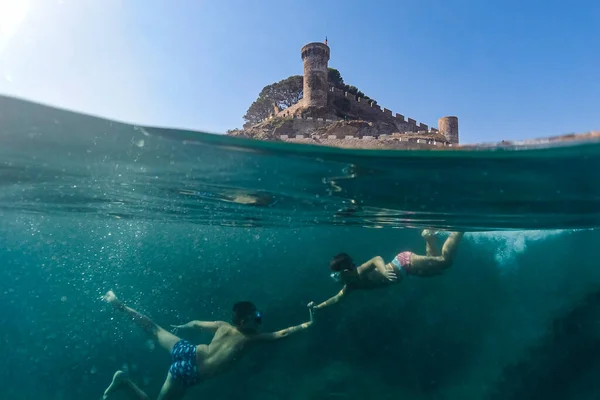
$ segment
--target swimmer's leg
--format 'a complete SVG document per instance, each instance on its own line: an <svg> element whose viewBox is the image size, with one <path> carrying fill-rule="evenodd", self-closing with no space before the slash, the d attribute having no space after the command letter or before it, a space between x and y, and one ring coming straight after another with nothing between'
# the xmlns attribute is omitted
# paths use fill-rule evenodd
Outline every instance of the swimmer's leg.
<svg viewBox="0 0 600 400"><path fill-rule="evenodd" d="M458 246L464 235L464 232L452 232L446 240L442 248L442 257L452 263L457 250Z"/></svg>
<svg viewBox="0 0 600 400"><path fill-rule="evenodd" d="M131 317L132 321L142 328L145 331L154 339L158 342L161 347L170 352L176 343L180 341L181 339L161 327L155 323L148 317L125 305L118 299L112 291L110 291L102 298L115 308Z"/></svg>
<svg viewBox="0 0 600 400"><path fill-rule="evenodd" d="M159 395L157 400L179 400L183 398L186 392L186 388L182 384L178 382L172 377L171 373L169 373L162 387Z"/></svg>
<svg viewBox="0 0 600 400"><path fill-rule="evenodd" d="M415 254L412 254L410 262L410 273L422 276L432 276L441 274L452 265L458 246L464 234L463 232L452 232L445 242L442 248L442 252L441 256L423 256Z"/></svg>
<svg viewBox="0 0 600 400"><path fill-rule="evenodd" d="M114 376L111 385L106 390L102 399L108 399L109 395L119 389L120 389L126 392L129 398L137 400L150 400L150 397L144 392L134 383L129 379L123 371L117 371ZM186 391L184 387L173 379L170 373L169 373L166 380L161 389L158 400L178 400L182 399Z"/></svg>
<svg viewBox="0 0 600 400"><path fill-rule="evenodd" d="M434 231L428 229L424 229L421 234L424 239L425 239L426 243L426 255L429 256L439 256L440 254L438 250L437 243L437 239Z"/></svg>
<svg viewBox="0 0 600 400"><path fill-rule="evenodd" d="M144 392L128 378L126 373L119 370L114 374L112 382L109 386L105 391L102 399L104 400L109 398L109 395L113 393L118 390L123 390L127 392L128 396L133 399L142 400L150 400L149 396Z"/></svg>

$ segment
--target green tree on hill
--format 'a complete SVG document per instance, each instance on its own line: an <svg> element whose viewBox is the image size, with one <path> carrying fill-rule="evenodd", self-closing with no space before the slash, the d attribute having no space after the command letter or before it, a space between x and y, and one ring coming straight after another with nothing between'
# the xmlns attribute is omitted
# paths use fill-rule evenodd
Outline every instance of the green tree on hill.
<svg viewBox="0 0 600 400"><path fill-rule="evenodd" d="M372 100L372 102L376 103L376 101L371 99L370 97L365 95L364 93L354 86L345 84L343 78L338 70L333 68L329 68L328 75L328 80L330 85L340 89L358 96L358 97L362 97L368 100Z"/></svg>
<svg viewBox="0 0 600 400"><path fill-rule="evenodd" d="M275 83L265 86L261 91L257 99L250 106L243 118L246 121L246 125L252 125L260 122L269 116L274 110L274 105L281 109L285 109L295 104L302 99L303 91L303 77L299 75L295 75Z"/></svg>
<svg viewBox="0 0 600 400"><path fill-rule="evenodd" d="M344 85L344 81L339 70L332 68L328 68L328 80L329 84L333 86L338 88L343 89Z"/></svg>
<svg viewBox="0 0 600 400"><path fill-rule="evenodd" d="M274 106L276 106L281 110L285 109L295 104L303 98L303 77L300 75L295 75L264 87L259 94L258 98L252 103L243 118L245 122L244 126L250 126L262 121L274 112ZM330 85L364 98L371 99L354 86L345 84L343 79L339 70L332 68L328 68L328 80Z"/></svg>

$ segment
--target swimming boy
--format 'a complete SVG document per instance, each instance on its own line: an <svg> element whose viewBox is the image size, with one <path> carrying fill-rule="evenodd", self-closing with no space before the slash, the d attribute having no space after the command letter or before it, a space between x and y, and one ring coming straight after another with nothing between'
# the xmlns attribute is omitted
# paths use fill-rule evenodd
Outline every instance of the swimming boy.
<svg viewBox="0 0 600 400"><path fill-rule="evenodd" d="M103 296L103 300L124 313L156 340L160 346L171 353L172 363L157 400L181 400L189 388L226 370L255 344L268 342L287 337L293 333L305 330L313 324L313 313L310 309L310 321L293 327L270 333L258 333L263 316L253 303L246 301L236 303L233 308L232 324L222 321L193 321L175 328L189 328L213 332L214 336L210 343L196 346L178 337L154 323L151 319L124 305L111 290ZM114 374L112 382L105 392L103 400L118 389L125 389L132 399L149 400L149 396L130 380L123 371L118 371Z"/></svg>
<svg viewBox="0 0 600 400"><path fill-rule="evenodd" d="M343 252L333 258L330 263L331 276L335 281L344 285L341 291L329 299L317 305L313 301L307 305L311 309L320 309L339 302L345 295L354 290L366 290L384 287L392 283L400 282L404 277L411 275L427 277L441 274L452 265L455 253L464 233L460 232L452 232L444 243L441 253L437 252L435 233L425 229L421 234L426 241L426 252L425 256L406 251L400 253L390 262L386 264L382 257L376 256L360 266L356 267L351 257Z"/></svg>

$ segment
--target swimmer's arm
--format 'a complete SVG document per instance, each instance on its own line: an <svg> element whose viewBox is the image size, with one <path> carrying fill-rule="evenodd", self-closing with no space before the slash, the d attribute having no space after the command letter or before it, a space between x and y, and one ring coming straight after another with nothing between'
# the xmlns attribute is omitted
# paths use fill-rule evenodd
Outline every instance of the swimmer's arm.
<svg viewBox="0 0 600 400"><path fill-rule="evenodd" d="M377 256L363 264L358 267L357 271L359 275L369 272L376 268L381 274L385 276L388 271L385 267L385 263L382 257Z"/></svg>
<svg viewBox="0 0 600 400"><path fill-rule="evenodd" d="M314 322L313 310L309 308L310 316L310 321L303 323L299 325L287 328L276 332L260 334L255 337L254 340L259 342L263 342L276 340L288 337L292 334L302 331L309 328Z"/></svg>
<svg viewBox="0 0 600 400"><path fill-rule="evenodd" d="M171 325L171 327L175 329L202 330L211 332L215 332L222 326L227 323L223 321L202 321L194 320L182 325Z"/></svg>
<svg viewBox="0 0 600 400"><path fill-rule="evenodd" d="M319 304L314 307L316 309L322 309L329 306L337 303L341 300L343 296L347 294L348 292L347 286L344 286L340 292L339 292L334 296L323 302Z"/></svg>
<svg viewBox="0 0 600 400"><path fill-rule="evenodd" d="M382 257L377 256L363 264L357 268L357 272L360 276L375 269L385 278L390 281L394 281L397 279L396 272L386 269L385 263Z"/></svg>

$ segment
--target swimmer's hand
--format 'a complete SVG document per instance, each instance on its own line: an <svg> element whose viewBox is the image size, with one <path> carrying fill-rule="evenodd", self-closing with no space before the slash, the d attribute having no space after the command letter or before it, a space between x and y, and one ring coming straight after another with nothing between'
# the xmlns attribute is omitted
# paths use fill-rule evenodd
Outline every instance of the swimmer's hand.
<svg viewBox="0 0 600 400"><path fill-rule="evenodd" d="M191 321L187 323L182 325L170 325L173 329L173 331L174 333L178 331L180 329L187 329L194 328L196 327L195 322L196 321Z"/></svg>
<svg viewBox="0 0 600 400"><path fill-rule="evenodd" d="M310 320L309 324L311 325L315 322L314 315L314 314L316 307L309 307ZM310 305L311 303L315 304L312 302L308 304Z"/></svg>
<svg viewBox="0 0 600 400"><path fill-rule="evenodd" d="M397 276L395 272L391 270L386 270L385 273L383 273L384 278L391 282L395 282L397 280Z"/></svg>

